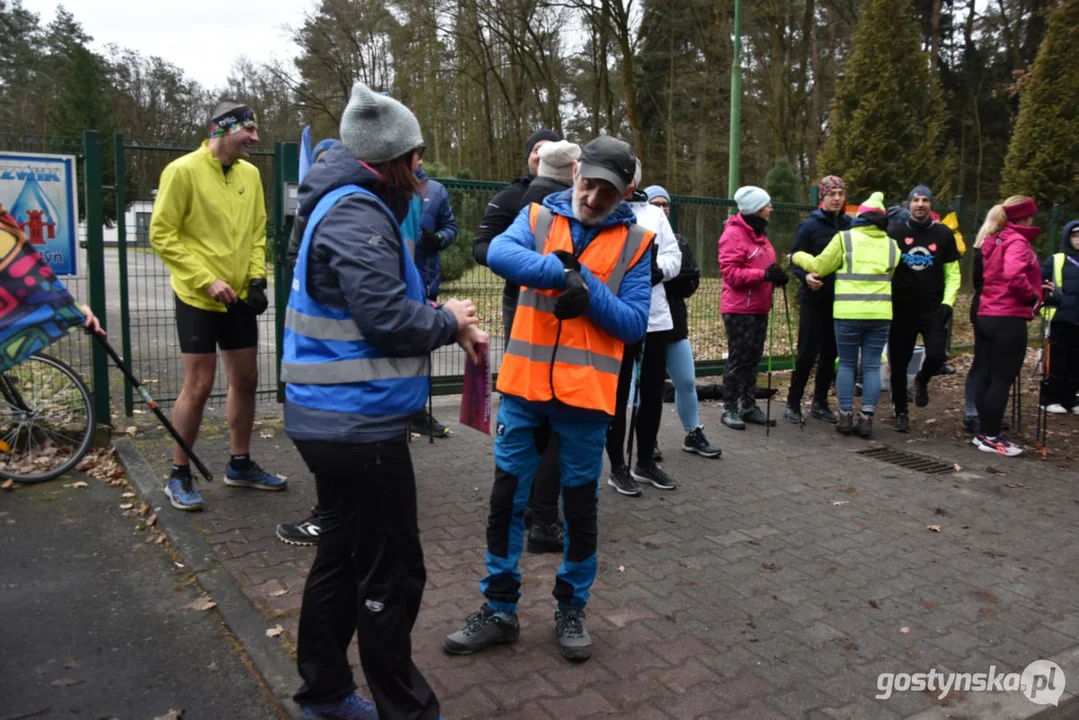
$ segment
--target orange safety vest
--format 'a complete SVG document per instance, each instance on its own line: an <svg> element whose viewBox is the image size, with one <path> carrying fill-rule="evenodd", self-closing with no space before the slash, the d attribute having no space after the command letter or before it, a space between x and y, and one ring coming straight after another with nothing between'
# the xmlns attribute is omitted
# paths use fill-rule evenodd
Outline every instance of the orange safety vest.
<svg viewBox="0 0 1079 720"><path fill-rule="evenodd" d="M560 290L540 290L522 286L511 331L498 376L497 390L531 401L557 400L572 407L602 411L613 417L624 344L583 316L562 321L554 316L554 305ZM653 241L654 233L635 224L612 226L601 231L577 258L616 296L625 273L636 264ZM553 213L536 202L530 206L530 221L537 248L542 246L545 255L557 250L574 251L568 218Z"/></svg>

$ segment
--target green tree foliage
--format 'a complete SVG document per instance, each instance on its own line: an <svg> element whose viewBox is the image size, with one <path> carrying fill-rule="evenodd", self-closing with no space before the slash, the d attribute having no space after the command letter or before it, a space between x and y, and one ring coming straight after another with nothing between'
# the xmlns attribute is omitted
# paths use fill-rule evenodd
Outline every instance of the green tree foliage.
<svg viewBox="0 0 1079 720"><path fill-rule="evenodd" d="M900 18L912 18L911 0L869 0L854 30L853 51L846 63L831 109L826 140L819 164L827 172L844 176L851 195L866 195L878 189L891 196L903 194L916 183L927 183L942 197L950 191L953 164L945 143L948 114L938 77L930 70L927 54L922 51L918 28L913 22L896 22Z"/></svg>
<svg viewBox="0 0 1079 720"><path fill-rule="evenodd" d="M1064 0L1049 14L1047 31L1030 74L1021 83L1019 115L1006 159L1002 195L1023 194L1034 196L1042 204L1059 203L1079 208L1079 110L1075 104L1079 94L1079 65L1075 53L1079 45L1079 0Z"/></svg>
<svg viewBox="0 0 1079 720"><path fill-rule="evenodd" d="M790 163L785 159L779 159L768 172L764 181L764 187L771 197L773 202L784 203L796 203L803 200L798 180Z"/></svg>

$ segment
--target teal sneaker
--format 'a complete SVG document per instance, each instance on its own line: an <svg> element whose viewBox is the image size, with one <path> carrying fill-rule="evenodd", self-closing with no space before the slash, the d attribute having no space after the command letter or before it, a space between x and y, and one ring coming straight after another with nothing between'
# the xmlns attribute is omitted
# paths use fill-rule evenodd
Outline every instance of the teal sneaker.
<svg viewBox="0 0 1079 720"><path fill-rule="evenodd" d="M314 720L378 720L378 715L375 704L361 696L357 691L350 695L337 702L302 706L303 718Z"/></svg>
<svg viewBox="0 0 1079 720"><path fill-rule="evenodd" d="M164 491L169 498L172 506L178 510L189 511L195 511L203 509L203 501L200 494L195 488L192 476L187 475L183 476L169 476Z"/></svg>
<svg viewBox="0 0 1079 720"><path fill-rule="evenodd" d="M254 461L248 463L247 467L241 470L235 469L230 461L226 466L225 484L234 487L242 487L275 491L284 490L287 486L287 480L278 476L270 474L264 470Z"/></svg>

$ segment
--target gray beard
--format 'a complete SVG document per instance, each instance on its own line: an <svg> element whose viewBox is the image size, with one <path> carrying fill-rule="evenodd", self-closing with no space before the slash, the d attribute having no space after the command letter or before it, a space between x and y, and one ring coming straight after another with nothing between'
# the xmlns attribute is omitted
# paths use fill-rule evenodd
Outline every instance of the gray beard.
<svg viewBox="0 0 1079 720"><path fill-rule="evenodd" d="M573 191L571 205L574 218L586 226L596 226L601 224L609 218L613 212L617 209L617 205L609 209L604 213L587 222L581 218L581 204L578 196Z"/></svg>

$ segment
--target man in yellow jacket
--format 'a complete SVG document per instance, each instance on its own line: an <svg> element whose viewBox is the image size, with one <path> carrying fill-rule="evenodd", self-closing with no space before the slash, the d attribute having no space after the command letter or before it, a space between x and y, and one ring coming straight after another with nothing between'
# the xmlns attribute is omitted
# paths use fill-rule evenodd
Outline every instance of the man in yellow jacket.
<svg viewBox="0 0 1079 720"><path fill-rule="evenodd" d="M261 469L248 455L258 381L258 343L257 316L267 309L265 254L266 238L266 212L259 169L245 160L259 140L255 113L250 107L234 102L221 102L214 110L210 129L211 137L200 148L170 163L162 172L150 227L150 242L171 274L185 382L174 407L173 423L184 439L193 447L208 397L213 387L218 347L228 379L227 413L232 451L225 478L226 485L271 490L284 490L286 481ZM164 490L175 509L201 510L203 500L195 488L187 455L176 445L173 468Z"/></svg>

